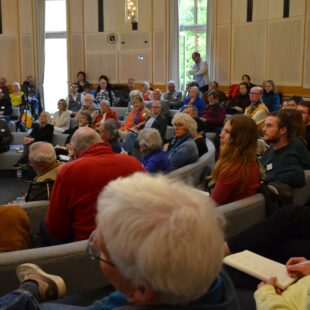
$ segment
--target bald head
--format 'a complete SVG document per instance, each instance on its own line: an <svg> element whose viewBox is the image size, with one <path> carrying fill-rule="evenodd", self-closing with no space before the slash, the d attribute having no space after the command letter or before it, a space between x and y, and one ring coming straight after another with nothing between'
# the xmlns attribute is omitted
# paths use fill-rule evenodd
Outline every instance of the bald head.
<svg viewBox="0 0 310 310"><path fill-rule="evenodd" d="M102 142L100 135L93 129L89 127L82 127L77 130L76 130L71 139L71 144L73 149L74 155L78 156L84 151L91 146L98 143Z"/></svg>

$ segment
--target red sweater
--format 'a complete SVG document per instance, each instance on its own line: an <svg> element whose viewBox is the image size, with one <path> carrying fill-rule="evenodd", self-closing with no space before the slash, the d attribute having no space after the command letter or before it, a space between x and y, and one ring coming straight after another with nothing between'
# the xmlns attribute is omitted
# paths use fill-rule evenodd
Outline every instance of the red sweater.
<svg viewBox="0 0 310 310"><path fill-rule="evenodd" d="M49 206L45 222L48 231L53 239L63 241L71 238L75 241L87 239L95 227L96 204L98 195L101 191L110 181L122 176L127 176L135 172L144 170L140 162L133 157L123 154L115 154L108 143L103 142L94 145L90 147L81 154L79 158L62 166L57 175L53 189Z"/></svg>
<svg viewBox="0 0 310 310"><path fill-rule="evenodd" d="M223 176L220 175L217 180L213 191L211 195L212 199L216 201L218 205L221 205L236 201L254 195L257 191L260 185L260 174L259 167L256 161L249 165L249 174L246 180L241 180L241 175L233 180L229 177ZM242 184L245 184L242 189Z"/></svg>

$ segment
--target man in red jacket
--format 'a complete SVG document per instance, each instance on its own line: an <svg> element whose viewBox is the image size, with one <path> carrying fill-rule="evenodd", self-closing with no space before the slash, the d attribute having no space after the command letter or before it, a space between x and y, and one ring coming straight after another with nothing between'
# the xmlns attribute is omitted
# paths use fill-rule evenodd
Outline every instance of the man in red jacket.
<svg viewBox="0 0 310 310"><path fill-rule="evenodd" d="M41 234L43 244L50 245L87 239L95 227L96 204L98 195L101 191L110 181L120 177L125 177L135 172L144 171L143 167L139 161L133 157L123 154L115 154L108 143L102 141L98 133L94 130L88 127L82 127L75 132L71 140L72 150L76 159L64 165L59 171L57 175L45 221L41 226Z"/></svg>

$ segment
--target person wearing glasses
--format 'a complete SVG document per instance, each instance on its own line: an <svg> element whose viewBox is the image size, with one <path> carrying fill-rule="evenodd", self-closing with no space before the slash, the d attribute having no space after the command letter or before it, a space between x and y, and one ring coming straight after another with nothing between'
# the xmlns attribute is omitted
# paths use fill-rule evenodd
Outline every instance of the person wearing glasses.
<svg viewBox="0 0 310 310"><path fill-rule="evenodd" d="M255 121L259 131L263 128L265 119L269 113L269 111L265 104L262 101L263 90L260 86L256 86L251 88L249 95L250 95L250 100L251 104L247 107L246 108L244 114L250 116Z"/></svg>
<svg viewBox="0 0 310 310"><path fill-rule="evenodd" d="M166 146L168 158L170 162L170 170L172 171L187 165L195 162L199 160L199 155L198 150L194 138L197 132L197 124L194 119L190 116L181 112L177 112L174 116L172 120L172 124L175 130L175 136L167 148Z"/></svg>
<svg viewBox="0 0 310 310"><path fill-rule="evenodd" d="M88 310L139 309L196 309L239 310L237 296L231 281L225 272L221 270L224 249L223 220L222 215L217 211L209 197L191 187L162 175L151 176L141 172L126 178L120 178L109 183L99 196L97 204L97 227L90 237L87 246L87 251L90 257L97 261L102 271L115 289L111 294L87 307ZM0 298L0 307L10 305L12 309L45 309L38 303L44 300L62 297L65 293L65 283L61 277L48 274L34 264L22 264L17 269L17 275L21 283L20 289ZM49 303L47 309L81 309L80 307Z"/></svg>

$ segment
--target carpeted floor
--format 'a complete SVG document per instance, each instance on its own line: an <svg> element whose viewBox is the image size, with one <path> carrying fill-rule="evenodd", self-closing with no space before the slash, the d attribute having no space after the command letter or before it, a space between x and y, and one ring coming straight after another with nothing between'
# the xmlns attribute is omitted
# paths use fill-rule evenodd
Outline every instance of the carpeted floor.
<svg viewBox="0 0 310 310"><path fill-rule="evenodd" d="M30 183L25 182L24 178L20 179L17 178L17 172L15 171L11 171L1 170L0 173L0 204L5 204L16 199L16 197L21 196L27 191L29 184Z"/></svg>

